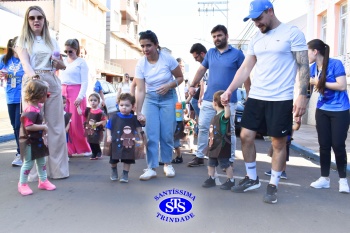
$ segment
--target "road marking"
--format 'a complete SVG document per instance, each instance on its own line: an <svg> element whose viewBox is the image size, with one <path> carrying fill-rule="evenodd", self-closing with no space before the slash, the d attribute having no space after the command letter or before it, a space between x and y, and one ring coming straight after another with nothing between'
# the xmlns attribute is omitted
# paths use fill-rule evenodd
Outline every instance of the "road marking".
<svg viewBox="0 0 350 233"><path fill-rule="evenodd" d="M302 185L288 182L281 182L280 180L279 184L280 186L280 184L292 186L298 187L302 187L300 186ZM259 181L266 183L269 183L270 180L259 179ZM237 176L233 176L233 178L238 179L244 179L244 177ZM222 177L227 177L226 175L222 174L217 174L217 176Z"/></svg>

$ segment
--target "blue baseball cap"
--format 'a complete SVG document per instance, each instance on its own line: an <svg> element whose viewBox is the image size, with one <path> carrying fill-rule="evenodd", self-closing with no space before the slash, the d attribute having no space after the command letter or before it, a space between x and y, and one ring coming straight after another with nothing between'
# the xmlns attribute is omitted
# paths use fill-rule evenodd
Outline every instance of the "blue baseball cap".
<svg viewBox="0 0 350 233"><path fill-rule="evenodd" d="M264 11L268 9L273 8L273 7L272 3L268 0L255 0L250 3L249 15L242 20L245 22L251 18L254 19L259 17Z"/></svg>

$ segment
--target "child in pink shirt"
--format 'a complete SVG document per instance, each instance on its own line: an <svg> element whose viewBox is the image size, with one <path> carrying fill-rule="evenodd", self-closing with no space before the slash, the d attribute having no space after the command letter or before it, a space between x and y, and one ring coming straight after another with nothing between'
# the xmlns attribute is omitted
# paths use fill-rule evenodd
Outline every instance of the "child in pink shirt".
<svg viewBox="0 0 350 233"><path fill-rule="evenodd" d="M57 188L47 178L45 155L46 156L50 155L47 146L47 133L48 127L43 122L43 118L41 110L43 104L49 96L47 83L40 80L31 80L26 86L24 93L24 99L28 104L21 116L21 121L22 123L20 131L20 146L21 154L23 157L23 163L20 174L20 180L18 184L18 190L23 196L32 194L33 192L28 185L28 176L35 162L37 167L39 178L39 182L38 189L53 190Z"/></svg>

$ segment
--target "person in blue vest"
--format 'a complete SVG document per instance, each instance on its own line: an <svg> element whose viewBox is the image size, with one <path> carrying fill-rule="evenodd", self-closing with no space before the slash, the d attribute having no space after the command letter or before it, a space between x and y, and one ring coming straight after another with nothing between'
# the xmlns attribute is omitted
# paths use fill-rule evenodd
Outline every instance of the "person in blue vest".
<svg viewBox="0 0 350 233"><path fill-rule="evenodd" d="M20 119L21 116L20 109L21 93L22 79L24 72L22 65L14 48L15 48L17 37L13 37L15 38L9 40L7 46L7 52L0 60L0 79L7 79L6 92L6 99L8 108L8 112L11 124L13 128L14 133L17 147L17 152L15 158L12 163L12 166L22 166L22 162L20 154L19 145L19 141Z"/></svg>

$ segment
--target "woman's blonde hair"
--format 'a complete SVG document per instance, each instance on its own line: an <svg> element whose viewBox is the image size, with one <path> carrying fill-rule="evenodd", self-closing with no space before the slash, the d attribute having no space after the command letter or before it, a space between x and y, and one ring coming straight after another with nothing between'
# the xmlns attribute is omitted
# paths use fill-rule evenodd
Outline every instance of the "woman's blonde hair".
<svg viewBox="0 0 350 233"><path fill-rule="evenodd" d="M32 48L35 41L35 36L33 32L30 27L28 17L29 17L29 13L33 10L35 10L41 13L44 18L44 22L43 29L41 33L42 38L46 45L48 45L53 51L54 47L49 32L48 22L45 14L41 7L37 6L30 6L27 10L24 17L24 21L19 40L18 46L22 49L26 48L26 44L28 47L28 53L32 53Z"/></svg>
<svg viewBox="0 0 350 233"><path fill-rule="evenodd" d="M48 85L47 83L43 81L38 79L34 79L34 80L29 81L25 88L24 93L24 100L34 102L39 100L45 96L47 95L48 89Z"/></svg>
<svg viewBox="0 0 350 233"><path fill-rule="evenodd" d="M128 84L130 84L130 75L127 73L126 72L123 76L122 82L125 83L123 82L127 82L126 81L125 77L128 76L129 77Z"/></svg>

